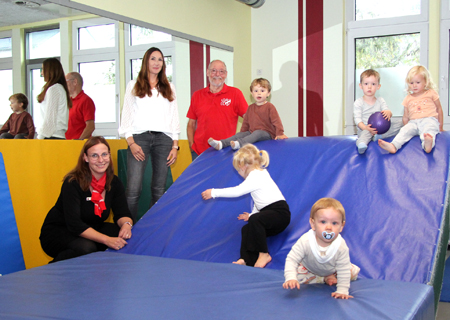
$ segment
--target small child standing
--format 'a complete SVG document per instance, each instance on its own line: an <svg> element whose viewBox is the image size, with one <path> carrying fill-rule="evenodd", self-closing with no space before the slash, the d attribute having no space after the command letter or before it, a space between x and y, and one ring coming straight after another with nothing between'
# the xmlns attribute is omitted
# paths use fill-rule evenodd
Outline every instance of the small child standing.
<svg viewBox="0 0 450 320"><path fill-rule="evenodd" d="M28 105L28 100L26 96L22 93L12 94L9 99L11 108L13 112L7 121L0 130L0 139L34 139L35 133L35 129L32 117L29 113L25 111Z"/></svg>
<svg viewBox="0 0 450 320"><path fill-rule="evenodd" d="M248 221L248 224L244 225L242 229L242 234L240 254L240 258L232 263L264 268L272 259L268 251L267 241L266 237L277 235L287 228L290 222L290 211L284 197L266 169L269 164L269 156L267 152L263 150L258 150L253 144L247 144L235 153L233 160L233 166L245 180L239 186L222 189L209 189L201 193L204 200L218 197L235 198L250 193L253 199L254 203L253 209L251 213L244 212L237 217L240 220Z"/></svg>
<svg viewBox="0 0 450 320"><path fill-rule="evenodd" d="M359 154L364 154L369 144L372 139L377 140L379 137L376 128L372 128L370 124L368 124L368 120L371 115L376 112L381 112L384 118L390 120L392 113L389 109L384 99L380 97L375 97L376 91L380 89L381 86L380 81L380 76L378 72L372 69L367 69L360 76L360 82L359 86L363 91L364 95L355 101L353 114L355 123L358 128L358 138L356 142ZM383 135L386 137L396 134L392 133L389 135Z"/></svg>
<svg viewBox="0 0 450 320"><path fill-rule="evenodd" d="M330 295L335 298L346 299L354 297L349 294L350 280L356 280L360 268L350 263L349 250L344 239L340 235L345 224L345 210L340 202L331 198L321 198L312 207L309 221L312 229L300 237L300 238L292 248L286 259L285 270L285 282L282 288L289 289L300 288L300 284L313 283L326 283L331 286L337 283L337 290Z"/></svg>
<svg viewBox="0 0 450 320"><path fill-rule="evenodd" d="M430 153L435 145L435 139L437 134L443 130L443 112L438 93L434 90L435 86L430 75L428 70L422 66L415 66L409 70L406 79L406 83L408 90L408 94L403 101L404 113L402 118L404 126L391 143L389 143L380 139L378 142L381 148L391 153L395 153L407 142L416 135L419 135L422 142L422 147L426 153Z"/></svg>
<svg viewBox="0 0 450 320"><path fill-rule="evenodd" d="M271 86L269 81L263 78L259 78L252 81L250 88L252 96L256 102L250 105L244 117L240 132L229 138L218 141L211 138L208 139L208 144L218 150L220 150L231 145L232 149L236 150L248 143L253 143L259 141L274 139L285 139L289 138L285 135L282 123L278 113L274 105L266 100L271 94Z"/></svg>

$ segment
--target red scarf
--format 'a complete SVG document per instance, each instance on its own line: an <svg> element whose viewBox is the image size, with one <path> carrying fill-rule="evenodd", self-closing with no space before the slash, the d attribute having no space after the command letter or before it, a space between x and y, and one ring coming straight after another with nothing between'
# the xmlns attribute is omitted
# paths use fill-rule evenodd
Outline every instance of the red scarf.
<svg viewBox="0 0 450 320"><path fill-rule="evenodd" d="M95 204L95 214L100 217L102 216L102 213L106 208L102 194L104 190L106 181L106 172L97 182L97 180L93 175L92 177L91 186L93 189L91 197L91 201Z"/></svg>

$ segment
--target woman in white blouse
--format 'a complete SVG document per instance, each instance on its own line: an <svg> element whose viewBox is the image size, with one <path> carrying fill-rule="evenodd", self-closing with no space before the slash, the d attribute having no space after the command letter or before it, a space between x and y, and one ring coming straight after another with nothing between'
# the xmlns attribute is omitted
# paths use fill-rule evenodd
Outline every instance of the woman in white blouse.
<svg viewBox="0 0 450 320"><path fill-rule="evenodd" d="M138 204L142 187L143 176L149 156L153 167L151 187L152 198L151 205L157 202L164 193L168 170L168 167L176 161L178 149L178 139L180 131L178 109L174 85L168 82L165 72L166 68L163 54L158 48L152 47L145 54L142 60L142 66L137 78L128 83L126 91L119 134L126 138L128 146L127 153L127 180L126 197L133 219L137 221Z"/></svg>
<svg viewBox="0 0 450 320"><path fill-rule="evenodd" d="M57 58L49 58L44 61L42 67L42 73L44 77L45 84L42 89L41 93L37 97L37 99L40 104L41 122L37 129L38 139L65 139L65 133L67 130L68 124L69 110L72 106L72 103L65 78L65 74L61 64Z"/></svg>

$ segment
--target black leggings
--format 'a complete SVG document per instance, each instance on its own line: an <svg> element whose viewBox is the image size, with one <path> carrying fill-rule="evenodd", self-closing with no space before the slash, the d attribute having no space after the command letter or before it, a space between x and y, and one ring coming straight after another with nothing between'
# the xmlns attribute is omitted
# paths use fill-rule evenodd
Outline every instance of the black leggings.
<svg viewBox="0 0 450 320"><path fill-rule="evenodd" d="M54 258L50 263L68 259L84 255L98 251L105 251L108 247L105 245L79 236L75 238L66 245L62 246L55 250L59 252L55 253L54 250L45 250L48 255L48 251L53 251L50 255ZM97 231L110 237L118 237L119 229L117 225L112 223L104 223Z"/></svg>
<svg viewBox="0 0 450 320"><path fill-rule="evenodd" d="M241 232L242 236L240 253L241 257L248 266L254 266L258 258L260 252L268 253L267 240L266 238L280 233L286 229L290 222L290 213L288 204L284 200L280 200L265 207L259 212L251 215L248 221L248 224L244 225Z"/></svg>

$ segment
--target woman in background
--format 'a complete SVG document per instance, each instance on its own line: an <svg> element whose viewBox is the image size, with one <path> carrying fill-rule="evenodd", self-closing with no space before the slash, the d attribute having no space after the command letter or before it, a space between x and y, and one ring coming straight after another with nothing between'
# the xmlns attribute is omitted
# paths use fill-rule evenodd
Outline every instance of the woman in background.
<svg viewBox="0 0 450 320"><path fill-rule="evenodd" d="M178 139L180 132L178 109L175 91L175 87L168 80L165 73L166 67L163 54L158 48L153 47L148 49L143 58L141 69L136 80L130 81L127 86L122 114L122 121L119 130L119 134L126 138L128 146L127 153L127 188L126 192L128 204L133 218L137 221L139 199L141 194L143 178L148 159L151 158L152 168L152 177L151 188L152 198L151 205L157 202L165 192L165 187L169 166L176 161L178 149Z"/></svg>
<svg viewBox="0 0 450 320"><path fill-rule="evenodd" d="M49 58L44 61L42 67L42 73L44 77L45 84L42 89L41 93L37 97L37 99L40 104L41 122L37 129L38 135L38 139L65 139L65 132L67 132L69 111L72 105L65 77L65 74L61 64L57 58Z"/></svg>

